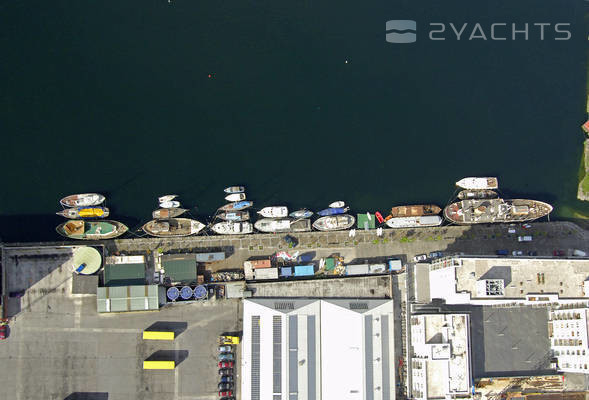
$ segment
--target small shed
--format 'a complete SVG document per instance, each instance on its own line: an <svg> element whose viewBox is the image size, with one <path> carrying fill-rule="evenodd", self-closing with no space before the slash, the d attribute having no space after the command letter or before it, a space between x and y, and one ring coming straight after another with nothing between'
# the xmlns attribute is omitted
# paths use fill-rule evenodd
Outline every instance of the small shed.
<svg viewBox="0 0 589 400"><path fill-rule="evenodd" d="M280 270L280 276L285 277L291 277L292 275L292 267L281 267Z"/></svg>
<svg viewBox="0 0 589 400"><path fill-rule="evenodd" d="M312 265L300 265L294 267L294 275L295 277L304 276L313 276L314 274L314 266Z"/></svg>
<svg viewBox="0 0 589 400"><path fill-rule="evenodd" d="M325 259L325 269L326 271L330 271L334 270L335 266L335 259L332 257L330 257Z"/></svg>

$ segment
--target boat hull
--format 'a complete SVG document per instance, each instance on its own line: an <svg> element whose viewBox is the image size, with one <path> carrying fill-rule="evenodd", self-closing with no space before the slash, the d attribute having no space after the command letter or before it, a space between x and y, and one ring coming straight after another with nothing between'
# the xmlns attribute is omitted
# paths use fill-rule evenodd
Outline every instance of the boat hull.
<svg viewBox="0 0 589 400"><path fill-rule="evenodd" d="M105 196L97 193L86 193L82 194L77 194L64 197L60 200L60 204L65 207L82 207L95 206L101 204L105 200Z"/></svg>
<svg viewBox="0 0 589 400"><path fill-rule="evenodd" d="M261 232L269 232L273 233L286 232L290 232L291 228L291 221L288 219L278 219L262 218L264 219L257 220L254 225L255 229Z"/></svg>
<svg viewBox="0 0 589 400"><path fill-rule="evenodd" d="M152 212L152 217L155 219L165 219L178 217L187 211L187 209L181 208L161 208L163 209L159 209Z"/></svg>
<svg viewBox="0 0 589 400"><path fill-rule="evenodd" d="M546 216L551 212L553 208L550 204L535 200L519 199L487 199L465 200L448 205L444 210L444 217L450 222L461 225L468 225L486 223L502 223L525 222L534 220Z"/></svg>
<svg viewBox="0 0 589 400"><path fill-rule="evenodd" d="M270 207L266 207L257 212L257 213L266 218L283 218L288 216L288 208L284 206L272 206Z"/></svg>
<svg viewBox="0 0 589 400"><path fill-rule="evenodd" d="M211 228L215 233L222 235L236 235L249 234L253 232L253 225L249 222L233 222L225 221L213 225Z"/></svg>
<svg viewBox="0 0 589 400"><path fill-rule="evenodd" d="M225 195L225 200L227 201L234 202L241 201L246 199L246 195L243 193L234 193L226 196Z"/></svg>
<svg viewBox="0 0 589 400"><path fill-rule="evenodd" d="M68 208L56 213L56 214L64 217L70 219L84 219L105 218L109 216L109 209L105 207L78 207L76 208Z"/></svg>
<svg viewBox="0 0 589 400"><path fill-rule="evenodd" d="M313 228L322 231L332 231L349 229L354 225L355 221L355 217L347 214L341 214L339 215L335 215L322 217L316 220L313 224Z"/></svg>
<svg viewBox="0 0 589 400"><path fill-rule="evenodd" d="M178 201L173 200L171 201L162 202L159 204L161 208L179 208L180 206L180 202Z"/></svg>
<svg viewBox="0 0 589 400"><path fill-rule="evenodd" d="M232 186L224 189L224 192L228 194L239 193L243 193L245 190L246 189L242 186Z"/></svg>
<svg viewBox="0 0 589 400"><path fill-rule="evenodd" d="M179 196L175 194L170 194L172 195L166 195L159 197L158 198L158 202L161 203L162 203L174 200L174 199Z"/></svg>
<svg viewBox="0 0 589 400"><path fill-rule="evenodd" d="M456 182L456 186L465 189L481 190L486 189L498 189L498 179L495 177L468 177L460 180Z"/></svg>
<svg viewBox="0 0 589 400"><path fill-rule="evenodd" d="M317 212L318 215L324 217L324 216L337 215L346 213L349 209L349 207L339 207L335 208L328 208Z"/></svg>
<svg viewBox="0 0 589 400"><path fill-rule="evenodd" d="M425 205L415 205L397 206L392 208L390 214L393 218L404 217L415 217L429 215L436 215L440 213L442 209L436 205L432 204Z"/></svg>
<svg viewBox="0 0 589 400"><path fill-rule="evenodd" d="M169 237L182 237L195 235L202 231L205 227L205 225L198 221L186 218L168 218L170 219L162 220L155 219L146 223L142 228L144 232L151 236L164 238Z"/></svg>
<svg viewBox="0 0 589 400"><path fill-rule="evenodd" d="M405 217L390 218L386 222L387 226L394 229L413 228L432 227L441 225L443 221L443 218L437 215L431 216Z"/></svg>
<svg viewBox="0 0 589 400"><path fill-rule="evenodd" d="M457 196L459 200L476 199L489 199L498 197L498 195L495 191L488 189L482 189L480 190L463 190L459 192Z"/></svg>
<svg viewBox="0 0 589 400"><path fill-rule="evenodd" d="M108 220L95 221L73 220L69 220L56 227L56 230L60 235L69 239L82 240L99 240L112 239L120 236L128 231L128 227L118 221Z"/></svg>
<svg viewBox="0 0 589 400"><path fill-rule="evenodd" d="M301 209L303 210L298 210L290 213L289 215L290 217L298 219L303 218L310 218L313 214L313 212L309 210L305 209Z"/></svg>
<svg viewBox="0 0 589 400"><path fill-rule="evenodd" d="M250 216L248 211L234 211L232 212L228 212L218 213L217 217L225 221L230 221L234 222L245 221L249 220Z"/></svg>
<svg viewBox="0 0 589 400"><path fill-rule="evenodd" d="M254 202L250 201L239 201L241 202L236 202L227 204L219 208L220 211L238 211L246 209L252 206Z"/></svg>
<svg viewBox="0 0 589 400"><path fill-rule="evenodd" d="M343 201L336 201L329 204L329 208L341 208L345 207L345 202Z"/></svg>

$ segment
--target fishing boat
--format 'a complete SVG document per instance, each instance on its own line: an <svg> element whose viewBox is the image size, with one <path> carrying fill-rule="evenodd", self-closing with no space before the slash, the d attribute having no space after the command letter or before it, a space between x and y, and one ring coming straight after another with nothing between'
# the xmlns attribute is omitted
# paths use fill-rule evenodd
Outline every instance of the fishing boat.
<svg viewBox="0 0 589 400"><path fill-rule="evenodd" d="M249 220L250 216L248 211L235 211L231 212L226 212L220 213L216 216L219 218L226 221L235 221L233 222L244 221Z"/></svg>
<svg viewBox="0 0 589 400"><path fill-rule="evenodd" d="M269 218L283 218L287 216L288 215L288 211L287 207L283 206L269 206L271 207L266 207L257 212L261 215L264 217Z"/></svg>
<svg viewBox="0 0 589 400"><path fill-rule="evenodd" d="M459 200L476 199L489 199L498 197L498 195L495 191L487 189L481 190L463 190L459 192L457 196Z"/></svg>
<svg viewBox="0 0 589 400"><path fill-rule="evenodd" d="M252 206L254 202L250 201L238 201L240 202L235 202L227 204L226 205L219 208L219 210L224 211L238 211L243 210Z"/></svg>
<svg viewBox="0 0 589 400"><path fill-rule="evenodd" d="M429 227L438 226L442 224L443 220L440 216L436 215L424 215L426 216L408 217L401 217L391 218L386 221L386 225L391 228L410 228Z"/></svg>
<svg viewBox="0 0 589 400"><path fill-rule="evenodd" d="M246 189L242 186L231 186L224 189L224 192L229 194L238 193L243 193L245 190Z"/></svg>
<svg viewBox="0 0 589 400"><path fill-rule="evenodd" d="M159 204L161 208L176 208L180 207L180 203L179 201L171 200L173 201L168 201L162 202Z"/></svg>
<svg viewBox="0 0 589 400"><path fill-rule="evenodd" d="M205 228L204 224L196 220L185 218L168 218L170 219L163 220L155 219L148 222L142 227L143 231L152 236L164 238L169 237L180 237L194 235L199 233Z"/></svg>
<svg viewBox="0 0 589 400"><path fill-rule="evenodd" d="M158 209L152 212L152 217L155 219L165 219L178 217L187 211L187 209L181 208L161 208L163 209Z"/></svg>
<svg viewBox="0 0 589 400"><path fill-rule="evenodd" d="M310 218L313 214L313 212L309 210L305 209L301 209L290 213L289 216L293 218L299 219L304 218Z"/></svg>
<svg viewBox="0 0 589 400"><path fill-rule="evenodd" d="M169 194L171 195L166 195L159 197L158 198L158 202L161 203L162 203L174 200L174 199L179 196L175 194Z"/></svg>
<svg viewBox="0 0 589 400"><path fill-rule="evenodd" d="M226 196L225 195L225 200L232 202L235 202L247 199L245 193L234 193Z"/></svg>
<svg viewBox="0 0 589 400"><path fill-rule="evenodd" d="M336 201L329 204L329 208L340 208L345 207L345 202L343 201Z"/></svg>
<svg viewBox="0 0 589 400"><path fill-rule="evenodd" d="M436 205L431 204L427 205L416 205L398 206L391 208L391 217L414 217L426 215L436 215L440 213L442 209Z"/></svg>
<svg viewBox="0 0 589 400"><path fill-rule="evenodd" d="M456 182L456 186L466 189L482 190L483 189L498 189L498 179L495 177L468 177L460 180Z"/></svg>
<svg viewBox="0 0 589 400"><path fill-rule="evenodd" d="M124 234L128 229L128 227L117 221L109 220L95 221L73 220L69 220L57 226L56 230L59 234L69 239L86 240L95 240L110 239L118 237Z"/></svg>
<svg viewBox="0 0 589 400"><path fill-rule="evenodd" d="M104 218L108 217L109 213L109 209L105 207L79 207L75 208L68 208L55 213L69 219L79 219Z"/></svg>
<svg viewBox="0 0 589 400"><path fill-rule="evenodd" d="M253 225L249 222L237 222L225 221L214 224L211 228L215 233L223 235L231 235L248 234L253 232Z"/></svg>
<svg viewBox="0 0 589 400"><path fill-rule="evenodd" d="M553 208L550 204L536 200L518 199L498 199L476 199L464 200L450 204L444 210L444 217L449 221L456 224L465 225L485 223L506 223L531 221L546 216L551 212Z"/></svg>
<svg viewBox="0 0 589 400"><path fill-rule="evenodd" d="M65 207L84 207L95 206L101 204L106 198L102 195L97 193L86 193L82 194L76 194L65 197L60 200L60 204Z"/></svg>
<svg viewBox="0 0 589 400"><path fill-rule="evenodd" d="M289 232L290 230L291 221L288 219L279 219L263 218L255 222L254 227L257 230L263 232L271 232L275 233L280 232Z"/></svg>
<svg viewBox="0 0 589 400"><path fill-rule="evenodd" d="M326 216L342 214L346 213L349 209L349 207L338 207L336 208L329 208L316 212L320 216Z"/></svg>
<svg viewBox="0 0 589 400"><path fill-rule="evenodd" d="M313 227L318 230L323 231L328 231L343 230L351 228L355 222L355 218L348 214L342 214L336 215L322 217L318 219L313 223Z"/></svg>

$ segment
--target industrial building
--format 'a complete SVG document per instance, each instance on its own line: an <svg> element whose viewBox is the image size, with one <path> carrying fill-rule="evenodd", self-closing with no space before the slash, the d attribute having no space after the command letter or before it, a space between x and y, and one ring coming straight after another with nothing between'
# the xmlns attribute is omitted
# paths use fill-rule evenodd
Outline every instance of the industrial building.
<svg viewBox="0 0 589 400"><path fill-rule="evenodd" d="M392 299L302 299L266 298L244 300L241 372L241 398L245 400L298 400L344 399L357 400L393 400L395 396L394 320Z"/></svg>

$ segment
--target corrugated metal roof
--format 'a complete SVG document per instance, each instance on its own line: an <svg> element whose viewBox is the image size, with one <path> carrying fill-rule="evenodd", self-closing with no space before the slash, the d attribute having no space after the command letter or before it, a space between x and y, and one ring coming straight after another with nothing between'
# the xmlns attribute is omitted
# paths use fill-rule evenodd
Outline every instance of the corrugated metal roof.
<svg viewBox="0 0 589 400"><path fill-rule="evenodd" d="M137 286L103 287L97 289L97 308L98 312L118 312L148 310L155 310L159 309L160 288L156 285L141 285Z"/></svg>
<svg viewBox="0 0 589 400"><path fill-rule="evenodd" d="M197 266L195 257L194 256L190 259L172 260L166 261L162 261L162 265L165 271L165 275L170 278L172 282L176 282L189 283L196 282L197 278Z"/></svg>

